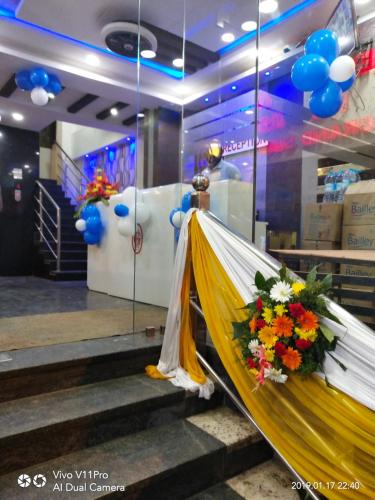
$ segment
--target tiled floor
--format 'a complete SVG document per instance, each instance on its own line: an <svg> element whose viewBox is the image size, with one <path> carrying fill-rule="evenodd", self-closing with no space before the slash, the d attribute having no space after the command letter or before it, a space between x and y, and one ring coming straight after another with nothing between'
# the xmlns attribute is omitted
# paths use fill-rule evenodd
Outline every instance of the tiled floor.
<svg viewBox="0 0 375 500"><path fill-rule="evenodd" d="M25 277L0 277L0 317L9 317L60 312L68 312L86 310L111 309L119 308L126 309L131 309L133 305L132 301L122 299L87 290L86 282L57 282L32 276Z"/></svg>

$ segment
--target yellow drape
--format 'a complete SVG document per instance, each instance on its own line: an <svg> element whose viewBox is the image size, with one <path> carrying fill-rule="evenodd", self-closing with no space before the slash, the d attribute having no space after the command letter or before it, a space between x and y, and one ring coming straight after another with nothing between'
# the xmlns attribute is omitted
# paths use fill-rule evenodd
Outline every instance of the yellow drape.
<svg viewBox="0 0 375 500"><path fill-rule="evenodd" d="M206 239L194 214L190 226L193 266L197 289L211 338L224 365L247 407L261 428L273 444L304 479L312 483L329 499L375 499L375 416L373 412L338 390L330 388L316 375L303 380L297 375L291 376L285 384L269 383L254 392L255 380L243 364L240 350L232 338L232 321L244 321L246 313L238 309L245 305ZM189 300L185 293L183 307L184 312L189 306ZM359 490L349 487L359 481Z"/></svg>

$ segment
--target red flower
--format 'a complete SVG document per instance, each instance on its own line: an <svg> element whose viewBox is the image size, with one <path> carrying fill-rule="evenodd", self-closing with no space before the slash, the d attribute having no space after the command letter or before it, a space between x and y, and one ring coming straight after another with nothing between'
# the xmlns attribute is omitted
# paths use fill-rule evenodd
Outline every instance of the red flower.
<svg viewBox="0 0 375 500"><path fill-rule="evenodd" d="M302 305L299 303L295 303L297 304L289 304L289 309L291 316L297 318L304 314L306 312Z"/></svg>
<svg viewBox="0 0 375 500"><path fill-rule="evenodd" d="M265 320L261 319L258 319L257 322L257 328L260 329L261 329L266 326L266 324Z"/></svg>
<svg viewBox="0 0 375 500"><path fill-rule="evenodd" d="M247 357L247 362L250 369L256 368L257 367L257 363L255 362L253 358L249 357L248 359Z"/></svg>
<svg viewBox="0 0 375 500"><path fill-rule="evenodd" d="M284 355L287 349L286 345L282 342L276 342L275 347L275 352L278 357L280 357Z"/></svg>
<svg viewBox="0 0 375 500"><path fill-rule="evenodd" d="M261 297L258 297L257 301L256 302L256 309L260 312L262 311L263 307L263 305Z"/></svg>
<svg viewBox="0 0 375 500"><path fill-rule="evenodd" d="M312 341L303 339L297 339L295 342L296 347L300 350L302 351L307 349L311 347L312 345Z"/></svg>

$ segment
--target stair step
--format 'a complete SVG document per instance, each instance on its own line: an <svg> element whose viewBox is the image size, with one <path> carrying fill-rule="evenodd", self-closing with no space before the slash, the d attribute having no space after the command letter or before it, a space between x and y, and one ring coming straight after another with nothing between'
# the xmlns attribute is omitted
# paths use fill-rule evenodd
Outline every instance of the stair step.
<svg viewBox="0 0 375 500"><path fill-rule="evenodd" d="M15 350L8 353L10 360L6 362L0 363L0 402L55 391L72 387L143 372L146 365L156 363L158 358L163 337L157 334L153 337L148 337L143 333L117 336L107 338Z"/></svg>
<svg viewBox="0 0 375 500"><path fill-rule="evenodd" d="M72 259L68 260L61 260L60 263L60 269L63 271L67 271L78 270L87 272L87 259L77 260ZM46 260L45 262L48 267L50 271L52 271L56 270L56 260Z"/></svg>
<svg viewBox="0 0 375 500"><path fill-rule="evenodd" d="M50 271L49 276L53 279L59 281L86 281L87 279L87 270L81 269L83 270L68 270L54 271Z"/></svg>
<svg viewBox="0 0 375 500"><path fill-rule="evenodd" d="M226 481L226 485L228 486L239 495L246 500L252 500L256 499L263 500L298 500L300 497L297 490L292 488L292 483L295 479L283 463L279 460L274 458L242 473ZM203 500L204 497L197 496L194 500Z"/></svg>
<svg viewBox="0 0 375 500"><path fill-rule="evenodd" d="M81 248L83 249L75 250L66 250L62 249L61 254L61 258L64 260L80 260L87 259L87 248ZM51 253L49 249L47 248L43 248L39 251L46 257L44 258L51 258Z"/></svg>
<svg viewBox="0 0 375 500"><path fill-rule="evenodd" d="M87 491L80 492L80 498L93 499L108 497L147 500L183 499L216 483L223 481L228 477L227 464L238 459L232 456L237 447L230 449L222 442L185 419L179 419L171 422L96 445L28 468L24 468L15 473L8 474L0 478L0 490L4 498L14 498L46 500L51 498L54 486L61 483L63 491L58 493L61 498L72 498L72 491L66 488L69 483L76 487L87 483ZM247 456L251 457L254 465L270 457L269 448L263 440L244 445ZM21 472L33 477L37 474L45 474L47 482L43 490L37 488L16 488L17 478ZM108 479L83 480L76 478L75 471L97 471L109 475ZM98 491L98 487L92 486L97 491L90 491L90 484L109 487L124 486L127 493L112 492L112 496L106 491ZM65 473L73 473L73 478L67 481L53 478L58 471ZM238 467L244 470L247 465L239 463Z"/></svg>
<svg viewBox="0 0 375 500"><path fill-rule="evenodd" d="M61 243L61 249L64 250L78 250L85 249L87 244L83 241L66 240L62 240ZM56 245L54 244L56 243L49 239L49 243L52 247L52 244Z"/></svg>
<svg viewBox="0 0 375 500"><path fill-rule="evenodd" d="M3 474L41 462L122 436L184 417L202 409L202 403L207 409L207 404L181 389L163 380L152 380L142 373L30 397L6 402L0 404L0 446L2 450L0 457L0 473ZM218 398L211 401L211 406L217 404Z"/></svg>

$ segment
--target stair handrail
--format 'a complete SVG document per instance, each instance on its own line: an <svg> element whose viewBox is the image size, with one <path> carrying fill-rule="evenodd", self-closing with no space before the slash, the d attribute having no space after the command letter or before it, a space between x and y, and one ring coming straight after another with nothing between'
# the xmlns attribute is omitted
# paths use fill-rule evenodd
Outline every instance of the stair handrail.
<svg viewBox="0 0 375 500"><path fill-rule="evenodd" d="M317 495L309 483L306 482L286 459L273 444L259 426L254 418L242 402L230 388L211 366L203 356L202 356L197 349L196 353L198 359L201 364L211 375L226 393L243 416L253 425L272 448L277 455L295 477L300 484L302 484L310 496L315 500L321 500L321 497ZM191 298L190 301L190 305L198 314L205 322L204 313L197 303Z"/></svg>
<svg viewBox="0 0 375 500"><path fill-rule="evenodd" d="M59 272L61 267L61 209L60 207L42 183L37 180L36 184L39 189L39 196L34 197L38 204L38 209L33 209L39 219L39 225L35 221L35 225L38 231L40 238L40 242L44 241L50 250L56 261L56 271ZM44 201L44 195L52 204L56 211L56 222L46 207ZM52 222L56 231L56 238L46 223L43 216L44 212ZM56 250L54 250L44 234L46 229L51 236L56 246Z"/></svg>
<svg viewBox="0 0 375 500"><path fill-rule="evenodd" d="M62 163L58 162L58 170L57 174L58 180L62 187L66 195L70 197L69 194L69 188L66 187L68 183L70 188L73 188L75 201L82 195L82 189L84 183L88 184L90 181L89 177L82 171L76 163L59 143L55 140L54 144L59 151L63 154L58 156ZM72 175L78 182L79 187L74 183L69 175L70 172ZM64 166L64 172L62 171Z"/></svg>

